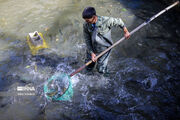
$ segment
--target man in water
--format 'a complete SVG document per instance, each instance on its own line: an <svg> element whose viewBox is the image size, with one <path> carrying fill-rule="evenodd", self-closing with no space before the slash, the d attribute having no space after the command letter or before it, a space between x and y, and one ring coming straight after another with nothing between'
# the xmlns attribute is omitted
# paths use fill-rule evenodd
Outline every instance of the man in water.
<svg viewBox="0 0 180 120"><path fill-rule="evenodd" d="M90 65L85 68L89 71L90 71L94 68L96 60L97 62L97 66L96 66L99 73L106 73L108 72L107 67L107 65L111 50L106 53L97 60L95 58L98 54L105 50L113 44L112 42L111 35L111 29L114 25L123 29L125 38L129 38L130 36L130 34L125 26L123 22L120 18L115 18L102 16L98 16L96 15L96 11L94 7L88 7L86 8L85 8L82 14L82 18L86 21L85 22L83 25L83 31L85 42L87 46L87 51L86 62L90 60L94 61Z"/></svg>

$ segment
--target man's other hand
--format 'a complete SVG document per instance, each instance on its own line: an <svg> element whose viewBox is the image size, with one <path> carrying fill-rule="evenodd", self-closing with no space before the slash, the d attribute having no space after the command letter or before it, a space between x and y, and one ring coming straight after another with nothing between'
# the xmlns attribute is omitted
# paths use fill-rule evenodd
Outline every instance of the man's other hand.
<svg viewBox="0 0 180 120"><path fill-rule="evenodd" d="M124 35L126 39L129 39L130 37L130 33L128 32L127 31Z"/></svg>
<svg viewBox="0 0 180 120"><path fill-rule="evenodd" d="M96 63L97 59L95 59L96 55L97 54L91 53L91 58L94 63L95 61Z"/></svg>
<svg viewBox="0 0 180 120"><path fill-rule="evenodd" d="M123 28L124 32L124 35L126 39L130 38L130 34L126 27Z"/></svg>

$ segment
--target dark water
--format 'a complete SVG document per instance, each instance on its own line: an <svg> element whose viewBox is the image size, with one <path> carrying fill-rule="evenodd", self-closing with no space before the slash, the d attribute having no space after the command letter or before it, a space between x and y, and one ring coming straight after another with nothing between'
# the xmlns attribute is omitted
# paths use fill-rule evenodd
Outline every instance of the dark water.
<svg viewBox="0 0 180 120"><path fill-rule="evenodd" d="M70 101L52 102L48 102L44 110L41 109L45 102L43 91L43 83L55 73L65 73L69 74L84 64L85 54L85 44L83 40L82 29L82 25L83 21L81 17L81 13L84 7L89 6L94 6L97 10L98 15L117 17L121 17L130 31L167 6L152 0L148 1L138 0L101 0L97 1L93 0L64 0L60 1L56 0L52 1L27 1L22 4L21 1L7 1L1 0L0 3L0 22L0 87L1 93L0 100L0 120L72 120L127 120L176 120L180 119L180 108L179 104L180 92L179 88L180 68L180 48L179 50L180 31L179 27L180 23L179 13L173 10L168 11L137 32L128 40L126 40L117 47L113 49L108 67L114 72L108 76L103 76L95 71L90 74L85 74L84 71L73 76L72 80L74 95ZM42 32L51 49L44 50L40 55L33 57L31 55L25 38L28 33L37 30ZM26 85L36 88L35 95L15 95L17 91L17 87ZM113 28L112 32L112 36L115 42L123 36L122 31L118 28ZM12 3L14 6L7 9Z"/></svg>

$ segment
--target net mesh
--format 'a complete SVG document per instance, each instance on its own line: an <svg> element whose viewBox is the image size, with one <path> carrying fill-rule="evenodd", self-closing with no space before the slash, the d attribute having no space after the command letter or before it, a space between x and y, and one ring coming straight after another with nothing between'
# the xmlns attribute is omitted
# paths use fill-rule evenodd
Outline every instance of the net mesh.
<svg viewBox="0 0 180 120"><path fill-rule="evenodd" d="M66 101L71 99L73 95L73 92L71 80L70 76L69 76L65 74L58 74L54 75L49 79L48 80L44 85L44 89L45 97L50 100L57 101L61 101L59 100Z"/></svg>

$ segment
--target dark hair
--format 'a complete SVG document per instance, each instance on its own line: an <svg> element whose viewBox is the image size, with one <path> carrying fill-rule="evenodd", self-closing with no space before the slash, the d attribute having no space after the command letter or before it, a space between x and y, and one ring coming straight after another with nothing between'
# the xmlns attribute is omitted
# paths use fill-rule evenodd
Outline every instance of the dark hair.
<svg viewBox="0 0 180 120"><path fill-rule="evenodd" d="M96 15L96 11L94 7L88 7L86 8L85 8L82 14L82 18L87 19L92 18L94 14L95 15Z"/></svg>

